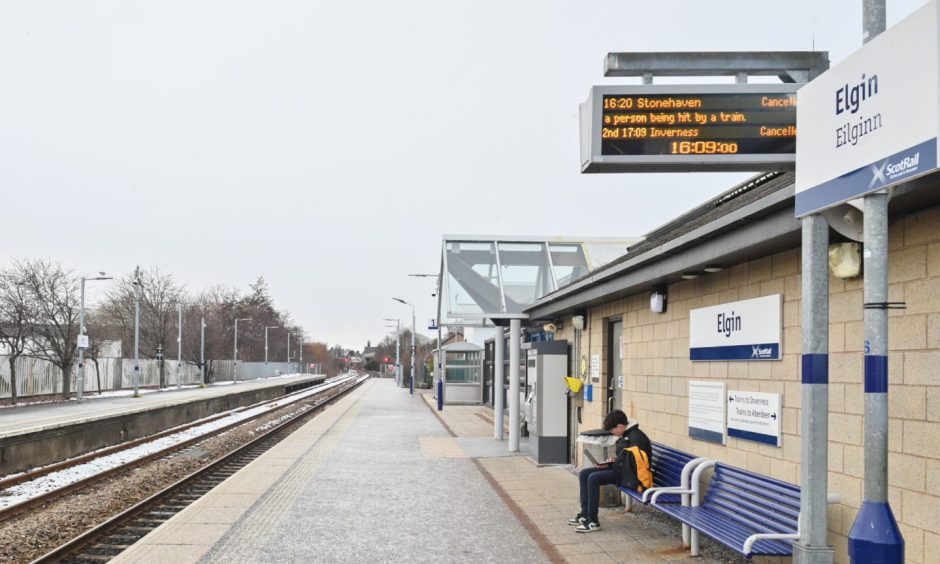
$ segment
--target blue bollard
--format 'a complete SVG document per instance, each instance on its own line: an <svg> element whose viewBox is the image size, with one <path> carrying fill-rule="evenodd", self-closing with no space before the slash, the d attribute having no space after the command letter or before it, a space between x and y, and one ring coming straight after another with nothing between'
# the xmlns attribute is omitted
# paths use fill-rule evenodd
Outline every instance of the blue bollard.
<svg viewBox="0 0 940 564"><path fill-rule="evenodd" d="M904 562L904 540L888 503L884 502L864 501L849 536L848 543L848 553L853 564L863 563L874 564L900 564Z"/></svg>

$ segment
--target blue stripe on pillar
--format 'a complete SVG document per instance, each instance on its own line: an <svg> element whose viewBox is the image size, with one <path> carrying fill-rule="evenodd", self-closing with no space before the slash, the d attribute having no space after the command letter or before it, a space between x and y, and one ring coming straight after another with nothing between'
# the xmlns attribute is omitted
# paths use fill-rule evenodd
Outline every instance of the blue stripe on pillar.
<svg viewBox="0 0 940 564"><path fill-rule="evenodd" d="M802 384L829 384L828 363L828 354L804 354L802 357Z"/></svg>
<svg viewBox="0 0 940 564"><path fill-rule="evenodd" d="M888 357L883 355L866 355L864 367L865 377L865 393L887 393L888 389Z"/></svg>

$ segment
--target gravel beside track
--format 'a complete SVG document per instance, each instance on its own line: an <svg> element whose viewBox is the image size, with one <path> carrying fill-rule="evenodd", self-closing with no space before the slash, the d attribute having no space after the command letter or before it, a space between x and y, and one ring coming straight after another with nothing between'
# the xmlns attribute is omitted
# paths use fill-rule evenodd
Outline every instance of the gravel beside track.
<svg viewBox="0 0 940 564"><path fill-rule="evenodd" d="M192 446L182 452L206 451L206 455L200 457L184 456L179 453L153 462L116 477L96 483L81 491L0 523L0 562L28 562L46 553L102 521L159 491L250 440L268 425L287 415L309 410L316 399L312 398L284 407L236 428Z"/></svg>

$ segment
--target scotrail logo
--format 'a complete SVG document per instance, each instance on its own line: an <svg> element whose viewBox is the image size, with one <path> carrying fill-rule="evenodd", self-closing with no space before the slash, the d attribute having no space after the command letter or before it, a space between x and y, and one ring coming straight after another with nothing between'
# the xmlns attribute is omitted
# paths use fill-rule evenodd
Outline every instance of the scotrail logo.
<svg viewBox="0 0 940 564"><path fill-rule="evenodd" d="M871 168L873 176L868 188L872 188L884 185L891 181L907 176L918 171L920 160L920 150L914 154L905 156L894 162L891 162L887 159L879 165L873 164Z"/></svg>
<svg viewBox="0 0 940 564"><path fill-rule="evenodd" d="M758 345L752 345L752 354L751 358L755 358L759 359L768 358L772 357L773 351L771 347L762 347Z"/></svg>

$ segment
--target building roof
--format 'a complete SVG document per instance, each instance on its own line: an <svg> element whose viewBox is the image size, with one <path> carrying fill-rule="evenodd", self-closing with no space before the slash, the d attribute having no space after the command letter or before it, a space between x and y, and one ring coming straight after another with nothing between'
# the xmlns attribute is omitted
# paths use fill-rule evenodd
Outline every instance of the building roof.
<svg viewBox="0 0 940 564"><path fill-rule="evenodd" d="M801 225L794 212L794 174L774 172L755 176L647 234L642 241L631 247L626 255L595 270L585 277L544 296L525 310L533 320L551 319L597 304L651 290L680 281L684 273L704 274L705 267L723 268L800 246ZM934 173L896 187L890 205L890 213L896 214L940 204L940 190L936 190L940 173ZM840 235L830 236L834 240L843 240Z"/></svg>

